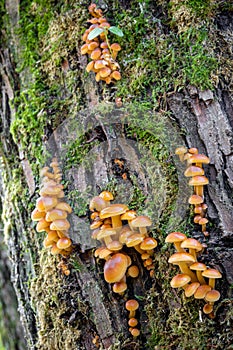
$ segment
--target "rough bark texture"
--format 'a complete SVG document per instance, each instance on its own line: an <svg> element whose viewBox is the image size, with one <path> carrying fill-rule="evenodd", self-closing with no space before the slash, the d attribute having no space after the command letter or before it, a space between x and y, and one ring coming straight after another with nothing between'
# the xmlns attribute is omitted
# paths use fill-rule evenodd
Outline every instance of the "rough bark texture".
<svg viewBox="0 0 233 350"><path fill-rule="evenodd" d="M119 60L123 78L117 85L106 86L95 82L94 75L84 74L87 58L80 54L81 38L88 16L87 1L50 3L44 16L44 1L27 2L7 1L2 1L1 12L3 16L0 47L1 115L1 194L3 230L1 241L5 242L0 254L1 300L1 332L6 349L80 350L85 349L232 349L233 217L233 145L232 52L233 36L232 7L205 0L204 5L193 10L193 1L160 1L156 2L118 1L98 1L99 5L126 34L121 43L123 47L122 56ZM141 212L153 215L153 234L159 243L154 259L156 268L155 275L152 279L133 249L126 249L141 271L138 279L129 280L127 294L122 297L114 294L103 278L103 262L95 259L92 252L97 243L90 238L88 203L90 198L108 186L116 193L116 201L129 203ZM54 257L42 247L43 234L38 234L29 217L39 193L39 168L44 167L43 146L53 155L57 155L61 159L65 186L65 193L73 208L71 237L76 245L68 264L72 274L65 276L56 268L60 257ZM171 268L167 261L172 251L163 241L169 231L183 228L208 246L201 259L208 265L219 269L224 276L217 286L222 296L216 307L215 318L211 319L202 314L203 301L186 300L182 292L170 289L169 281L177 269ZM210 158L210 164L204 168L210 184L205 191L208 212L210 236L206 238L190 223L187 202L190 190L182 173L184 169L174 154L174 149L181 144L196 148ZM205 45L218 60L218 68L209 73L212 86L204 86L188 76L183 77L185 67L177 51L184 50L188 42L192 48L197 38L188 35L188 41L181 39L193 27L198 29L206 26L211 38L201 43L199 50ZM141 306L137 315L142 333L139 338L132 338L128 332L127 313L124 307L125 300L136 296ZM166 70L173 58L169 51L173 39L178 37L183 46L174 49L178 62ZM118 90L124 104L122 109L114 105ZM149 54L150 46L145 46L147 41L151 44L157 39L157 51ZM114 159L123 160L123 168L116 165ZM199 60L191 71L203 67ZM131 56L134 49L138 56ZM138 46L132 47L134 40ZM193 60L191 53L188 62ZM104 120L99 117L103 112Z"/></svg>

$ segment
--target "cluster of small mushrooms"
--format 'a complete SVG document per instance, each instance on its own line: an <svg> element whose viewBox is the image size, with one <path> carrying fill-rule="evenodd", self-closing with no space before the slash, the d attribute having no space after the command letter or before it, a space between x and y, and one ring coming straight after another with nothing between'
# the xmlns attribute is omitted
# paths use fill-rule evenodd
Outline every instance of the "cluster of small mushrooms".
<svg viewBox="0 0 233 350"><path fill-rule="evenodd" d="M206 224L208 223L208 219L205 217L207 208L207 206L204 202L204 185L209 184L209 180L204 174L203 164L209 164L210 160L207 156L203 154L199 154L197 148L192 148L188 149L185 147L180 147L175 150L175 152L179 157L181 161L187 161L187 168L183 174L187 177L191 177L189 184L194 189L193 194L189 199L189 204L194 205L194 223L201 225L203 234L207 237L209 234L206 229Z"/></svg>
<svg viewBox="0 0 233 350"><path fill-rule="evenodd" d="M212 268L208 268L204 263L198 262L197 258L197 254L201 252L204 248L202 244L197 240L193 238L189 238L184 234L180 232L173 232L167 235L165 242L169 243L173 243L177 252L170 256L168 262L179 266L181 273L174 276L170 283L173 288L183 288L186 297L194 296L197 299L204 299L206 303L203 308L203 313L213 315L213 308L214 302L218 301L220 297L220 293L215 288L215 280L222 277L221 273L217 270Z"/></svg>
<svg viewBox="0 0 233 350"><path fill-rule="evenodd" d="M116 61L117 55L121 48L121 47L118 43L114 43L110 45L106 32L110 26L110 25L105 17L103 17L102 10L97 8L96 4L91 4L88 9L93 18L87 21L87 22L91 23L90 27L85 31L82 38L85 43L81 48L81 54L83 55L88 54L91 60L86 67L86 71L88 72L92 71L96 73L95 78L98 83L101 80L106 82L108 85L112 82L117 81L121 79L121 75L119 71L119 65ZM96 28L101 28L105 30L96 37L91 40L88 39L88 35Z"/></svg>
<svg viewBox="0 0 233 350"><path fill-rule="evenodd" d="M40 192L39 191L40 197L37 199L36 206L31 215L32 221L38 221L36 228L36 232L47 232L47 235L43 242L44 248L51 248L51 254L54 255L60 254L64 257L68 257L72 250L72 242L69 236L68 231L70 227L70 223L67 219L68 214L72 213L72 209L69 204L65 202L64 197L63 185L61 183L62 175L56 158L54 158L50 164L50 167L46 167L42 168L41 173L42 182ZM64 274L68 275L70 273L65 263L60 266Z"/></svg>
<svg viewBox="0 0 233 350"><path fill-rule="evenodd" d="M93 231L92 238L101 242L101 246L96 249L94 255L97 258L106 260L104 266L104 277L105 281L111 284L114 292L123 295L127 288L126 277L136 278L139 274L139 270L137 266L132 264L132 260L128 254L124 249L126 247L132 247L140 254L143 264L152 276L154 268L152 258L157 242L155 239L149 236L147 229L152 223L149 217L145 216L138 216L134 210L129 210L126 204L109 204L114 199L112 193L108 191L104 191L90 200L90 204L91 218L92 222L90 227ZM133 336L137 336L141 333L136 327L138 322L135 317L135 313L139 306L138 302L132 299L127 301L126 308L129 312L129 330Z"/></svg>

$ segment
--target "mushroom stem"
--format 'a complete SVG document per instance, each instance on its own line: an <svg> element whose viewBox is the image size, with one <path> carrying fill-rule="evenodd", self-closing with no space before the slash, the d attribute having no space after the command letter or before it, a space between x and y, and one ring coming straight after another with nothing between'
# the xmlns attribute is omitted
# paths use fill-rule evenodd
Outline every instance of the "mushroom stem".
<svg viewBox="0 0 233 350"><path fill-rule="evenodd" d="M139 230L141 234L145 235L145 237L148 237L147 231L146 227L139 227Z"/></svg>
<svg viewBox="0 0 233 350"><path fill-rule="evenodd" d="M196 250L191 248L189 248L189 254L190 254L194 257L195 261L197 261Z"/></svg>
<svg viewBox="0 0 233 350"><path fill-rule="evenodd" d="M198 185L200 186L195 186L194 189L195 189L195 193L200 196L203 197L204 192L203 189L204 188L203 185Z"/></svg>
<svg viewBox="0 0 233 350"><path fill-rule="evenodd" d="M133 231L134 233L134 228L131 223L132 220L128 220L128 224L132 232Z"/></svg>
<svg viewBox="0 0 233 350"><path fill-rule="evenodd" d="M215 287L215 279L213 278L209 278L209 285L213 290Z"/></svg>
<svg viewBox="0 0 233 350"><path fill-rule="evenodd" d="M118 216L113 216L111 217L112 223L112 228L114 229L118 229L122 227L122 222L120 216L121 215L116 215Z"/></svg>
<svg viewBox="0 0 233 350"><path fill-rule="evenodd" d="M136 250L141 254L145 253L145 251L140 248L140 244L139 244L135 246L134 245L135 250Z"/></svg>
<svg viewBox="0 0 233 350"><path fill-rule="evenodd" d="M196 272L197 278L201 285L205 285L206 283L206 282L203 276L202 275L202 271L198 271L198 269Z"/></svg>
<svg viewBox="0 0 233 350"><path fill-rule="evenodd" d="M107 236L103 238L106 246L110 243L112 242L112 240L111 236Z"/></svg>
<svg viewBox="0 0 233 350"><path fill-rule="evenodd" d="M174 245L177 252L185 252L185 249L181 248L181 243L183 242L174 242Z"/></svg>
<svg viewBox="0 0 233 350"><path fill-rule="evenodd" d="M182 273L190 276L191 277L191 281L193 282L197 282L197 278L195 274L195 273L192 272L189 268L186 263L182 262L180 262L176 264L179 266L179 267Z"/></svg>

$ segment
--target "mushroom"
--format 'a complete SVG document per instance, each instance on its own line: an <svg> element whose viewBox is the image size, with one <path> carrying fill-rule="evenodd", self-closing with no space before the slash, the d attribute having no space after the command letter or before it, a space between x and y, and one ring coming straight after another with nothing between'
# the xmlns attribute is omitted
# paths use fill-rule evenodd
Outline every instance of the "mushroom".
<svg viewBox="0 0 233 350"><path fill-rule="evenodd" d="M209 180L204 176L195 176L189 181L189 185L194 186L195 186L195 190L196 194L202 197L203 197L203 186L209 184Z"/></svg>
<svg viewBox="0 0 233 350"><path fill-rule="evenodd" d="M153 225L149 217L142 215L144 216L139 216L132 220L131 223L132 227L139 228L140 233L146 236L148 236L146 227Z"/></svg>
<svg viewBox="0 0 233 350"><path fill-rule="evenodd" d="M67 212L59 209L54 208L56 209L53 209L47 212L45 219L48 221L53 221L61 219L66 219L67 215Z"/></svg>
<svg viewBox="0 0 233 350"><path fill-rule="evenodd" d="M117 282L113 284L113 292L117 293L122 295L127 289L127 285L126 282L122 281L118 282Z"/></svg>
<svg viewBox="0 0 233 350"><path fill-rule="evenodd" d="M205 284L206 285L201 285L199 286L194 294L194 298L199 299L204 299L207 293L208 292L212 289L211 288L210 286Z"/></svg>
<svg viewBox="0 0 233 350"><path fill-rule="evenodd" d="M206 282L202 274L202 272L206 270L207 269L206 265L200 262L196 262L190 266L188 267L192 270L196 271L196 273L198 280L202 285L205 284L206 284Z"/></svg>
<svg viewBox="0 0 233 350"><path fill-rule="evenodd" d="M133 278L134 278L138 277L139 273L139 268L135 265L133 265L129 267L127 271L127 275Z"/></svg>
<svg viewBox="0 0 233 350"><path fill-rule="evenodd" d="M201 168L202 166L202 164L209 164L210 162L210 160L206 155L202 154L195 154L191 156L188 160L188 164L195 163L196 165L197 166Z"/></svg>
<svg viewBox="0 0 233 350"><path fill-rule="evenodd" d="M111 241L112 243L112 239L111 236L115 235L117 231L112 228L103 228L105 229L101 229L97 235L97 239L100 240L104 240L106 247Z"/></svg>
<svg viewBox="0 0 233 350"><path fill-rule="evenodd" d="M206 224L209 222L207 218L201 218L198 223L198 224L202 226L202 232L205 232L206 230Z"/></svg>
<svg viewBox="0 0 233 350"><path fill-rule="evenodd" d="M111 217L113 230L114 229L120 230L118 229L122 227L121 216L124 213L128 210L128 207L126 205L122 204L113 204L105 208L100 211L100 219L103 219Z"/></svg>
<svg viewBox="0 0 233 350"><path fill-rule="evenodd" d="M136 327L138 323L138 322L136 318L130 318L128 322L128 325L131 327Z"/></svg>
<svg viewBox="0 0 233 350"><path fill-rule="evenodd" d="M134 299L131 299L126 302L125 307L129 312L129 319L134 318L136 313L136 311L139 307L139 303Z"/></svg>
<svg viewBox="0 0 233 350"><path fill-rule="evenodd" d="M190 297L195 294L195 293L197 289L200 285L200 283L198 282L194 282L190 284L185 288L185 295L186 297Z"/></svg>
<svg viewBox="0 0 233 350"><path fill-rule="evenodd" d="M195 261L197 261L196 252L198 252L202 250L203 248L202 244L197 240L193 238L188 238L181 243L181 248L184 248L189 249L189 254L190 254L194 257Z"/></svg>
<svg viewBox="0 0 233 350"><path fill-rule="evenodd" d="M115 60L119 51L121 50L121 46L119 44L115 43L113 43L110 47L110 48L112 51L112 58Z"/></svg>
<svg viewBox="0 0 233 350"><path fill-rule="evenodd" d="M190 166L185 170L184 175L187 177L200 176L204 175L204 170L202 168L195 166L192 165Z"/></svg>
<svg viewBox="0 0 233 350"><path fill-rule="evenodd" d="M109 206L110 205L110 201L114 199L113 194L109 191L102 191L99 196L101 198L106 202L106 206Z"/></svg>
<svg viewBox="0 0 233 350"><path fill-rule="evenodd" d="M209 287L210 285L211 289L214 289L215 287L215 279L218 279L222 277L222 275L218 270L214 269L206 269L206 270L202 272L202 276L207 277L209 280Z"/></svg>
<svg viewBox="0 0 233 350"><path fill-rule="evenodd" d="M122 215L121 216L121 220L124 221L122 220L127 220L128 222L128 224L131 230L134 231L134 229L131 223L133 219L134 220L137 216L137 215L136 211L132 210L128 210L127 212Z"/></svg>
<svg viewBox="0 0 233 350"><path fill-rule="evenodd" d="M64 231L69 229L70 227L70 222L69 224L68 220L64 219L62 220L57 220L53 221L50 225L50 229L53 230Z"/></svg>
<svg viewBox="0 0 233 350"><path fill-rule="evenodd" d="M210 290L210 291L206 293L205 298L205 299L208 303L209 307L205 306L204 305L203 312L206 313L211 313L213 311L213 307L214 303L215 302L219 300L221 295L220 295L219 291L218 291L214 289ZM212 306L212 310L211 308Z"/></svg>
<svg viewBox="0 0 233 350"><path fill-rule="evenodd" d="M46 197L41 196L43 197L38 198L36 202L36 207L39 212L46 212L50 210L56 206L58 202L58 201L56 197L44 196Z"/></svg>
<svg viewBox="0 0 233 350"><path fill-rule="evenodd" d="M180 161L183 162L185 153L187 152L187 148L183 146L176 148L175 153L175 154L179 156Z"/></svg>
<svg viewBox="0 0 233 350"><path fill-rule="evenodd" d="M104 277L106 281L106 282L111 283L119 282L125 275L126 271L128 267L128 262L127 258L124 254L120 253L116 253L107 261L106 262L104 266Z"/></svg>
<svg viewBox="0 0 233 350"><path fill-rule="evenodd" d="M182 241L183 241L188 238L187 237L186 235L180 232L170 232L172 233L168 234L165 240L166 243L173 243L177 252L185 252L185 250L184 249L180 247Z"/></svg>
<svg viewBox="0 0 233 350"><path fill-rule="evenodd" d="M151 250L155 248L156 246L157 248L157 242L154 238L150 237L146 237L148 238L144 238L144 239L140 245L140 249L148 251L149 250Z"/></svg>
<svg viewBox="0 0 233 350"><path fill-rule="evenodd" d="M171 281L170 284L172 288L178 288L183 287L181 288L185 289L187 285L191 280L191 277L189 275L185 274L179 274L175 276L174 276Z"/></svg>
<svg viewBox="0 0 233 350"><path fill-rule="evenodd" d="M188 265L189 263L193 263L195 262L195 258L191 254L182 252L178 252L170 256L168 262L174 264L174 265L178 265L182 273L190 276L192 282L196 282L197 280L196 275L189 269Z"/></svg>
<svg viewBox="0 0 233 350"><path fill-rule="evenodd" d="M69 248L72 244L71 240L67 237L62 237L64 238L60 238L57 242L57 247L60 249L65 249Z"/></svg>
<svg viewBox="0 0 233 350"><path fill-rule="evenodd" d="M101 197L97 196L96 196L92 198L89 205L89 209L92 211L94 211L95 210L99 212L107 206L106 202Z"/></svg>
<svg viewBox="0 0 233 350"><path fill-rule="evenodd" d="M133 328L130 333L132 333L130 334L134 337L138 337L140 334L140 330L136 328Z"/></svg>

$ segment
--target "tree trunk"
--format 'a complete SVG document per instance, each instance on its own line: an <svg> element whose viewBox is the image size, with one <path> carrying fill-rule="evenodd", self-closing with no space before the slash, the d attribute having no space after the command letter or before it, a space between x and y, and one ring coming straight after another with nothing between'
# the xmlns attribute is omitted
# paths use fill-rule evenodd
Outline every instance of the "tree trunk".
<svg viewBox="0 0 233 350"><path fill-rule="evenodd" d="M118 55L122 78L119 82L108 85L103 82L96 82L94 73L86 74L87 55L81 55L82 35L89 25L88 2L29 0L4 0L1 5L1 29L0 60L1 82L1 162L2 243L0 268L1 284L1 328L2 340L6 349L118 349L231 349L233 338L232 326L233 240L233 119L232 80L233 8L230 2L208 1L97 1L111 25L121 28L124 33L124 37L110 36L110 40L119 42L123 49ZM103 277L103 260L95 258L93 253L98 243L91 238L89 200L106 188L114 193L116 203L124 203L141 214L148 215L152 220L151 235L159 242L153 257L155 269L154 277L145 269L138 253L132 248L123 248L140 270L139 278L127 278L128 288L123 296L116 294ZM37 233L30 216L39 195L39 170L56 156L59 160L62 171L65 196L74 211L68 218L71 224L70 235L75 247L69 259L63 259L71 273L66 277L57 266L62 256L53 256L48 249L43 248L44 233ZM202 313L204 301L185 297L183 291L170 288L170 281L178 269L167 262L174 249L165 243L165 236L172 231L181 231L200 240L206 247L199 259L208 266L220 270L223 276L216 284L222 298L215 304L213 319ZM188 200L192 190L183 174L185 166L175 154L175 148L181 145L196 148L211 159L204 169L210 185L205 186L209 236L204 236L198 225L193 225ZM129 299L137 299L140 305L136 315L139 322L140 337L133 337L128 330L128 313L124 303Z"/></svg>

